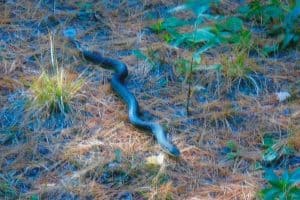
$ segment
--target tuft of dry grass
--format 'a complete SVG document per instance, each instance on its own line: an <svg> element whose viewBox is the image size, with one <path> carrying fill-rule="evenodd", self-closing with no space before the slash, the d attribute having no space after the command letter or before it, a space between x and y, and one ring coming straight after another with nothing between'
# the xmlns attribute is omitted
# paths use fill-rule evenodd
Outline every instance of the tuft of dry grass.
<svg viewBox="0 0 300 200"><path fill-rule="evenodd" d="M84 83L84 80L79 78L76 79L62 69L54 75L50 75L45 72L43 72L38 78L34 80L30 88L31 94L32 92L31 101L29 106L29 110L36 111L41 111L41 112L45 111L49 113L65 113L70 111L71 107L72 101L76 96L81 89Z"/></svg>
<svg viewBox="0 0 300 200"><path fill-rule="evenodd" d="M231 56L225 55L221 56L221 58L220 62L222 65L222 69L224 76L230 80L234 80L242 78L246 79L249 74L255 72L257 72L259 68L258 67L256 63L250 58L247 51L236 49L238 50L234 50Z"/></svg>

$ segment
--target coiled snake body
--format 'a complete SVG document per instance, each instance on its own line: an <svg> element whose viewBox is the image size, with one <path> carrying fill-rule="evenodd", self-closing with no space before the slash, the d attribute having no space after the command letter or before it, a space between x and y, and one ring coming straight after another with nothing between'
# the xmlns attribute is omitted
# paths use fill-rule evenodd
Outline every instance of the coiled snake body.
<svg viewBox="0 0 300 200"><path fill-rule="evenodd" d="M71 38L68 39L75 45L84 58L88 61L90 61L95 64L99 64L103 68L111 70L115 70L111 80L111 85L113 89L123 100L127 104L128 110L128 114L130 122L135 126L144 129L151 131L157 141L165 152L175 157L179 157L180 153L179 149L173 144L169 141L161 125L157 123L143 120L139 117L139 106L137 101L134 95L130 93L124 84L125 79L128 74L127 66L121 61L110 58L104 57L98 52L93 51L89 51L81 47L79 43L75 40Z"/></svg>

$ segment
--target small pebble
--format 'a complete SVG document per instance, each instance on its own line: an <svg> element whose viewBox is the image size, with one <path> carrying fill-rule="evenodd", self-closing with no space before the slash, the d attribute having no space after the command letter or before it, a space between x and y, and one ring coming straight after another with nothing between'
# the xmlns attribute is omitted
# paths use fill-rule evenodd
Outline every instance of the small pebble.
<svg viewBox="0 0 300 200"><path fill-rule="evenodd" d="M275 93L277 97L277 100L280 102L282 102L289 98L291 96L290 93L286 92L279 92Z"/></svg>

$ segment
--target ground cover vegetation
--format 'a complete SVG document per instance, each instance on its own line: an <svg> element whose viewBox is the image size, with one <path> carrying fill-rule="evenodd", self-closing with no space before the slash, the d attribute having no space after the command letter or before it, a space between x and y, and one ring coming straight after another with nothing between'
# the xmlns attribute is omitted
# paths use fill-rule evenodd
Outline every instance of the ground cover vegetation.
<svg viewBox="0 0 300 200"><path fill-rule="evenodd" d="M202 0L169 1L161 0L95 1L71 1L45 0L39 1L7 0L0 3L0 199L162 199L220 199L224 200L239 199L292 200L300 199L300 52L300 0L259 0L240 1ZM168 132L171 140L181 149L181 156L177 159L165 155L151 136L144 131L134 127L128 122L126 107L109 87L111 72L86 62L65 37L65 33L72 34L88 49L99 51L105 55L125 62L129 69L129 76L126 82L127 86L136 96L141 107L142 118L159 121Z"/></svg>

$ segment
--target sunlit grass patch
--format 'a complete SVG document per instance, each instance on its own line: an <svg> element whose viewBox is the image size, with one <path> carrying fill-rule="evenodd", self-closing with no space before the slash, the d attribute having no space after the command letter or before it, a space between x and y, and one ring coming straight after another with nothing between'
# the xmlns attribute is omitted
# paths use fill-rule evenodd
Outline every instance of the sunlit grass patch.
<svg viewBox="0 0 300 200"><path fill-rule="evenodd" d="M260 80L256 77L262 75L260 67L257 64L250 56L249 58L249 51L238 48L234 48L232 52L228 55L221 55L220 62L222 67L221 72L224 79L228 88L232 89L235 88L240 91L243 90L245 91L251 89L255 90L256 96L261 92L262 86Z"/></svg>
<svg viewBox="0 0 300 200"><path fill-rule="evenodd" d="M67 73L62 69L52 76L44 71L39 77L34 80L30 88L31 93L32 93L30 105L31 108L42 111L47 111L50 113L65 113L70 111L71 107L72 101L76 96L82 87L84 83L84 79L78 79L76 80Z"/></svg>
<svg viewBox="0 0 300 200"><path fill-rule="evenodd" d="M50 114L57 113L66 113L70 111L72 106L72 102L82 87L84 83L84 79L77 77L72 74L65 71L63 67L60 67L56 59L55 55L54 40L52 35L50 33L50 41L51 61L52 69L48 71L43 70L40 76L33 81L30 87L31 97L30 106L29 106L31 110L42 111L46 111Z"/></svg>
<svg viewBox="0 0 300 200"><path fill-rule="evenodd" d="M247 77L251 72L255 72L258 68L254 61L250 59L247 52L245 51L240 51L236 50L232 56L224 56L221 58L222 70L225 77L229 79L233 80L241 78L247 78Z"/></svg>

